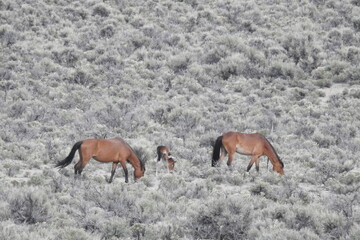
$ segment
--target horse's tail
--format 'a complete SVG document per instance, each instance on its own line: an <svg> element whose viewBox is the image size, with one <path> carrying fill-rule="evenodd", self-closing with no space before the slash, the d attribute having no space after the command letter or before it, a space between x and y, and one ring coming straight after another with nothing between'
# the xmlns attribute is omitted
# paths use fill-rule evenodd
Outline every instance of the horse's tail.
<svg viewBox="0 0 360 240"><path fill-rule="evenodd" d="M222 144L222 138L224 137L220 136L216 139L216 140L213 150L212 163L212 167L215 167L218 160L219 160L220 156L220 151Z"/></svg>
<svg viewBox="0 0 360 240"><path fill-rule="evenodd" d="M65 159L61 161L56 164L56 167L61 168L63 168L69 165L72 161L76 152L81 146L83 142L82 141L78 141L80 142L75 143L71 150L69 154Z"/></svg>

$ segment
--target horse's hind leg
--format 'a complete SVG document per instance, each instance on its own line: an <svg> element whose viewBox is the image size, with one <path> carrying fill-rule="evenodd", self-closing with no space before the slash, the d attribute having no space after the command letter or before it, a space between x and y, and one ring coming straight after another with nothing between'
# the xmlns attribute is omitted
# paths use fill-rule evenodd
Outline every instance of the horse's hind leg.
<svg viewBox="0 0 360 240"><path fill-rule="evenodd" d="M75 172L75 175L78 174L80 175L85 167L88 163L90 160L91 156L87 154L82 152L83 151L79 151L79 155L80 157L79 161L75 164L74 168Z"/></svg>
<svg viewBox="0 0 360 240"><path fill-rule="evenodd" d="M234 155L234 152L230 152L227 154L229 154L228 158L227 165L230 167L232 163Z"/></svg>
<svg viewBox="0 0 360 240"><path fill-rule="evenodd" d="M110 184L113 180L113 178L116 171L117 165L118 167L118 162L113 162L112 167L111 175L109 180L108 181Z"/></svg>
<svg viewBox="0 0 360 240"><path fill-rule="evenodd" d="M74 167L75 173L75 175L79 174L80 176L82 172L84 167L81 160L77 162Z"/></svg>
<svg viewBox="0 0 360 240"><path fill-rule="evenodd" d="M79 152L80 158L78 162L74 165L74 171L75 175L79 174L80 175L82 171L83 167L82 169L82 155L80 151Z"/></svg>

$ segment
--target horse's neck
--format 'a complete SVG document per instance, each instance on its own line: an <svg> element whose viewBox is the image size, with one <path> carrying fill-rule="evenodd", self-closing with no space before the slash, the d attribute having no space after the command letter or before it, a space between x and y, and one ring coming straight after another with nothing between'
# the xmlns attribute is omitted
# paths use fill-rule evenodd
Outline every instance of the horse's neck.
<svg viewBox="0 0 360 240"><path fill-rule="evenodd" d="M265 155L269 158L273 166L278 165L280 165L281 164L279 159L272 146L268 143L265 151Z"/></svg>
<svg viewBox="0 0 360 240"><path fill-rule="evenodd" d="M135 153L131 153L130 157L129 158L129 162L134 168L135 169L140 169L142 168L141 163L137 156L136 157Z"/></svg>

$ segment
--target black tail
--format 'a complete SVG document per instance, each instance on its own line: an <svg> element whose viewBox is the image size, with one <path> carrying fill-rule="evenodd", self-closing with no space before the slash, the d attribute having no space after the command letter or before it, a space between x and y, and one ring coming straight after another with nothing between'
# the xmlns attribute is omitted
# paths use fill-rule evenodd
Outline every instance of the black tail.
<svg viewBox="0 0 360 240"><path fill-rule="evenodd" d="M61 168L63 168L69 165L72 161L76 152L81 146L83 142L82 141L78 141L80 142L75 143L71 150L69 154L65 159L61 161L56 164L56 167Z"/></svg>
<svg viewBox="0 0 360 240"><path fill-rule="evenodd" d="M220 151L222 144L222 136L219 136L216 140L213 150L212 163L212 167L215 167L218 160L219 160L220 156Z"/></svg>

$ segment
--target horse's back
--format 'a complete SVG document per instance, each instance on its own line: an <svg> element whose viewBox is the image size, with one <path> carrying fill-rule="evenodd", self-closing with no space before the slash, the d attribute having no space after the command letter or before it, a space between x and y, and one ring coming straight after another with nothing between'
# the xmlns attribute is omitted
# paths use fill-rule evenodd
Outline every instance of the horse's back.
<svg viewBox="0 0 360 240"><path fill-rule="evenodd" d="M103 144L107 146L113 150L113 151L120 152L118 151L124 152L128 152L130 154L132 151L131 147L121 138L119 137L115 137L117 138L109 139L103 139Z"/></svg>
<svg viewBox="0 0 360 240"><path fill-rule="evenodd" d="M229 143L227 144L233 143L235 144L237 142L239 133L237 132L227 132L222 135L222 140L223 144Z"/></svg>
<svg viewBox="0 0 360 240"><path fill-rule="evenodd" d="M93 157L99 161L110 161L119 160L122 158L127 159L130 154L131 154L131 150L124 140L120 138L114 138L112 139L89 139L83 140L82 149L83 152L92 157Z"/></svg>
<svg viewBox="0 0 360 240"><path fill-rule="evenodd" d="M258 133L248 133L232 132L228 132L224 134L223 133L223 137L222 141L227 151L231 151L230 148L240 153L247 155L251 155L255 152L259 152L258 151L262 152L262 150L266 141L263 135Z"/></svg>

